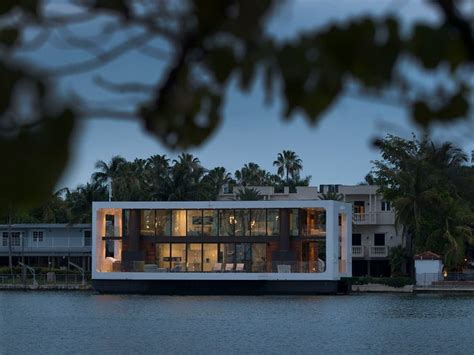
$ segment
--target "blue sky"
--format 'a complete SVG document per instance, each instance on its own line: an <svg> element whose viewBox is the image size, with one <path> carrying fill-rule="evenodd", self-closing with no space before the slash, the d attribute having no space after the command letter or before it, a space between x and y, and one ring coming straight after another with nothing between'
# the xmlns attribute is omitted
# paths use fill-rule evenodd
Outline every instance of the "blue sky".
<svg viewBox="0 0 474 355"><path fill-rule="evenodd" d="M378 153L371 147L371 141L390 133L408 137L417 128L412 126L404 109L364 99L342 98L328 111L317 125L309 126L303 117L295 116L288 123L281 118L280 104L265 105L261 86L256 82L250 93L243 94L238 91L233 82L228 90L223 122L210 139L197 149L190 150L207 167L223 166L232 172L249 162L254 162L273 172L272 163L278 153L285 149L293 150L302 158L304 165L303 175L312 175L312 185L327 183L354 184L360 182L371 167L370 161L378 158ZM113 155L120 155L131 160L137 157L144 158L154 154L166 154L172 158L181 153L168 150L144 131L139 122L104 119L93 119L82 123L74 141L75 151L58 188L63 186L74 187L89 180L95 162L99 159L108 161ZM437 21L437 13L422 1L392 1L364 0L314 1L304 0L291 2L280 10L269 26L269 32L281 38L288 38L303 30L367 13L378 15L387 12L396 13L404 19L407 26L415 19L427 21ZM131 54L97 72L112 77L119 75L122 79L148 80L158 79L163 67L136 54ZM110 98L91 84L91 75L67 78L63 83L62 89L66 95L72 89L84 95L93 95L97 100ZM464 126L457 125L449 128L443 127L434 130L437 137L454 140L466 150L474 148L463 132ZM74 60L74 54L63 53L54 59L66 62ZM53 57L53 52L49 51L44 58ZM117 109L124 103L117 100Z"/></svg>

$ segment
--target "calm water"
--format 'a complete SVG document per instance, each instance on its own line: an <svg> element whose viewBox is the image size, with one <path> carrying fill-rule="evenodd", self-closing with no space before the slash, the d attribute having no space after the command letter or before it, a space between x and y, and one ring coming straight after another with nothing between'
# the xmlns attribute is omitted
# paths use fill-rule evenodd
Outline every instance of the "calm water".
<svg viewBox="0 0 474 355"><path fill-rule="evenodd" d="M0 292L0 354L37 353L49 354L84 353L116 353L120 354L179 353L335 353L474 353L474 297L429 295L366 295L307 297L179 297L157 296L109 296L90 293L64 293L46 292L42 293Z"/></svg>

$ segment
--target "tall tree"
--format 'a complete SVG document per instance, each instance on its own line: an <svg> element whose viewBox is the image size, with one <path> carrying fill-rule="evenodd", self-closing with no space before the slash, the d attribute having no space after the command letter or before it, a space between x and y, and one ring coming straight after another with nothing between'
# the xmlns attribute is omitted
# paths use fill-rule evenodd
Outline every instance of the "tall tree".
<svg viewBox="0 0 474 355"><path fill-rule="evenodd" d="M302 161L294 151L287 150L283 150L280 154L279 152L277 158L273 163L274 166L277 167L277 174L282 177L286 176L286 183L289 184L290 182L290 176L292 179L299 175L300 172L303 168Z"/></svg>
<svg viewBox="0 0 474 355"><path fill-rule="evenodd" d="M244 165L241 169L236 171L234 175L236 179L238 185L243 186L263 186L268 185L271 178L271 174L264 169L260 168L258 164L251 162Z"/></svg>
<svg viewBox="0 0 474 355"><path fill-rule="evenodd" d="M465 245L473 242L471 227L474 223L474 215L468 200L463 199L459 192L458 177L465 168L466 156L461 150L450 143L438 145L427 138L420 140L413 137L412 141L389 135L385 139L376 143L382 153L382 159L374 162L373 174L376 182L379 186L384 198L392 202L395 209L397 226L403 226L404 235L411 237L415 251L420 252L430 250L444 255L445 265L451 268L455 268L463 263Z"/></svg>

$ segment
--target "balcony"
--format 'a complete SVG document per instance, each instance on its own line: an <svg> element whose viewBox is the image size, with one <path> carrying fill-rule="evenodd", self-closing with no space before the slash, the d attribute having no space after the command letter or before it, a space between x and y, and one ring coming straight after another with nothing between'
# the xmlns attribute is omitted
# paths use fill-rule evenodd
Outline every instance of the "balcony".
<svg viewBox="0 0 474 355"><path fill-rule="evenodd" d="M365 255L364 251L365 251L363 246L352 246L352 257L364 257Z"/></svg>
<svg viewBox="0 0 474 355"><path fill-rule="evenodd" d="M353 220L354 224L358 225L375 224L376 224L376 213L370 212L372 213L354 213L353 216Z"/></svg>
<svg viewBox="0 0 474 355"><path fill-rule="evenodd" d="M353 223L357 225L386 224L384 225L391 224L395 224L395 216L394 212L390 211L385 212L377 212L357 213L353 213Z"/></svg>
<svg viewBox="0 0 474 355"><path fill-rule="evenodd" d="M384 258L388 256L388 247L386 246L370 246L369 257Z"/></svg>

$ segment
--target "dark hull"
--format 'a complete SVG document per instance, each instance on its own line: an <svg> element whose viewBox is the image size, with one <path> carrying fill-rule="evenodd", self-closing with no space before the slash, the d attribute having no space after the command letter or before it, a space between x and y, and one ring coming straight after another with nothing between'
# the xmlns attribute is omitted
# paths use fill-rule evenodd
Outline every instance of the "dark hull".
<svg viewBox="0 0 474 355"><path fill-rule="evenodd" d="M95 290L101 293L112 294L146 294L169 295L304 295L335 294L341 291L341 286L338 281L279 281L257 280L93 280L93 286Z"/></svg>

